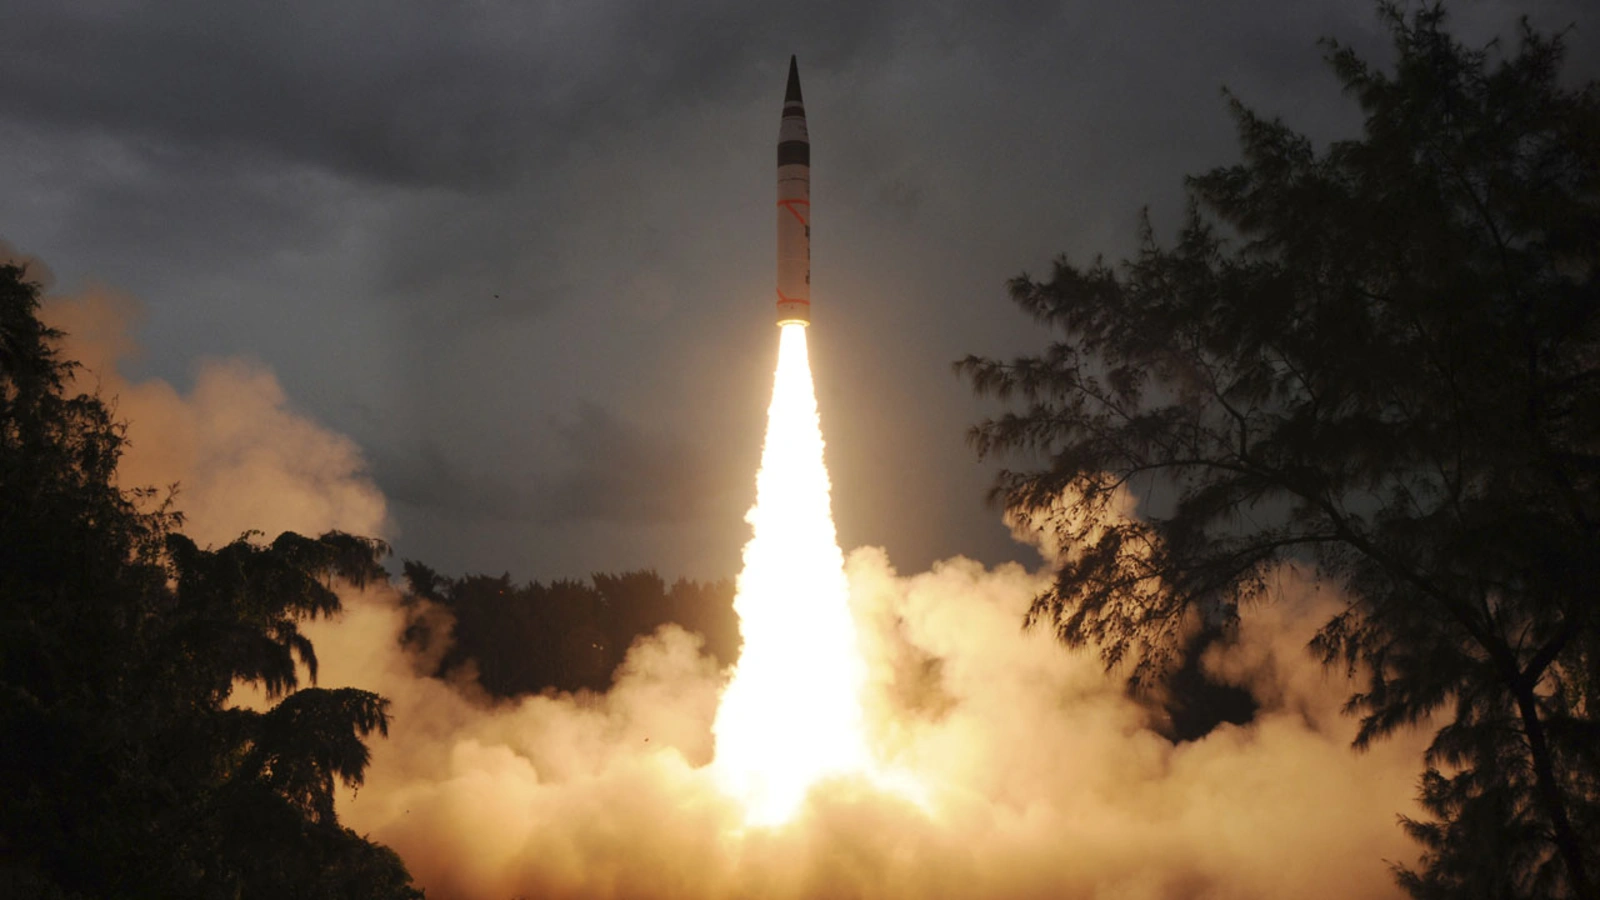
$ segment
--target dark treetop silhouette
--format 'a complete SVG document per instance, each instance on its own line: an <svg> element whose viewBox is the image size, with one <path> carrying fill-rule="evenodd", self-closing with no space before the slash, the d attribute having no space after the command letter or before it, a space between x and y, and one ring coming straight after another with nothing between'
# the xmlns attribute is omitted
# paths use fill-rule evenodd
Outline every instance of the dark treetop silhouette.
<svg viewBox="0 0 1600 900"><path fill-rule="evenodd" d="M1437 6L1405 14L1383 7L1398 52L1393 73L1375 70L1339 44L1327 44L1329 63L1365 113L1364 135L1324 148L1232 100L1244 161L1189 179L1190 210L1174 246L1160 246L1146 224L1142 251L1120 265L1057 263L1049 279L1015 278L1010 296L1061 339L1042 354L1008 362L971 357L956 364L979 392L1021 404L971 430L977 451L1043 461L999 476L994 495L1010 509L1043 515L1074 552L1030 613L1068 643L1100 646L1109 665L1127 660L1138 680L1163 670L1196 620L1225 624L1251 601L1271 600L1267 572L1287 560L1310 564L1348 593L1349 606L1323 624L1313 648L1365 678L1348 709L1362 717L1358 746L1430 716L1436 725L1420 796L1432 819L1404 823L1425 849L1420 869L1398 873L1415 896L1595 897L1600 796L1600 310L1600 89L1561 87L1562 42L1525 30L1513 53L1465 48L1450 36ZM1144 495L1136 515L1124 515L1126 491Z"/></svg>
<svg viewBox="0 0 1600 900"><path fill-rule="evenodd" d="M201 549L176 531L182 519L163 505L148 511L151 491L122 492L112 482L124 435L100 398L66 393L72 364L55 358L52 333L37 319L38 289L17 265L0 264L0 736L0 895L62 897L420 898L397 855L338 825L333 806L334 779L359 785L369 759L364 737L387 730L386 700L364 690L300 688L296 662L316 675L316 655L297 623L340 610L330 579L359 583L384 576L377 560L388 548L376 541L334 532L314 539L287 532L264 546L246 536L217 550ZM226 706L236 680L260 684L277 704L263 713Z"/></svg>
<svg viewBox="0 0 1600 900"><path fill-rule="evenodd" d="M736 659L739 645L738 622L732 607L734 584L726 579L705 584L681 578L669 587L654 571L591 575L590 583L570 580L514 585L509 575L447 578L419 561L404 562L408 627L401 640L421 658L438 659L431 675L445 678L473 663L478 684L492 696L504 698L550 691L606 690L632 643L671 621L703 636L707 650L727 665Z"/></svg>

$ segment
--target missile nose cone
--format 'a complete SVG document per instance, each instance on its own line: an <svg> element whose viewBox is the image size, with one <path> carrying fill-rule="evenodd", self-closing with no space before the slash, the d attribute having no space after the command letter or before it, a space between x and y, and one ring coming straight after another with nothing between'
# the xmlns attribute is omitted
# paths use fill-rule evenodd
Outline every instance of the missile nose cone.
<svg viewBox="0 0 1600 900"><path fill-rule="evenodd" d="M788 103L803 103L797 65L797 58L792 54L790 64L784 101Z"/></svg>

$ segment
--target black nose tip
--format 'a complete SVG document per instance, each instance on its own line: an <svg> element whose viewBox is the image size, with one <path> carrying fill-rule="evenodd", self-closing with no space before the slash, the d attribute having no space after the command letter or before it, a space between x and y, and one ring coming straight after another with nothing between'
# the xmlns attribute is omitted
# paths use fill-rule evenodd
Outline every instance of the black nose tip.
<svg viewBox="0 0 1600 900"><path fill-rule="evenodd" d="M802 98L796 57L792 54L790 63L785 98L785 103L794 102L803 102Z"/></svg>

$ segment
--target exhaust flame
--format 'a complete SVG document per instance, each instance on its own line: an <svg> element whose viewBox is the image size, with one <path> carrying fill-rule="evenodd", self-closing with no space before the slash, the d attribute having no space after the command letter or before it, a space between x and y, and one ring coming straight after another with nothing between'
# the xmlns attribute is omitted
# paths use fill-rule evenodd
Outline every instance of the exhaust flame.
<svg viewBox="0 0 1600 900"><path fill-rule="evenodd" d="M724 692L715 722L715 769L725 789L745 802L749 825L775 825L792 818L812 784L827 776L871 772L872 760L865 737L861 696L867 673L849 603L848 586L831 512L830 485L823 457L823 443L803 324L782 326L778 364L754 506L747 516L754 533L746 548L735 603L744 644L732 681Z"/></svg>

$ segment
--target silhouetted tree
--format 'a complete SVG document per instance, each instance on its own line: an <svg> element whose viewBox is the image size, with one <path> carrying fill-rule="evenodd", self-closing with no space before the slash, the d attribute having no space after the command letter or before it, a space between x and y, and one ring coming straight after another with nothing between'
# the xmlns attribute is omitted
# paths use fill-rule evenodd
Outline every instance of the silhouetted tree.
<svg viewBox="0 0 1600 900"><path fill-rule="evenodd" d="M627 644L631 644L633 636L651 634L662 625L675 620L664 580L655 572L642 570L615 575L597 573L591 574L591 582L600 596L614 634L628 636Z"/></svg>
<svg viewBox="0 0 1600 900"><path fill-rule="evenodd" d="M386 700L363 690L299 688L298 665L315 677L318 659L298 623L340 610L332 578L359 584L381 576L382 543L333 532L313 539L286 533L264 546L246 536L217 550L204 550L173 530L182 520L163 505L149 512L113 483L124 434L99 398L66 393L72 364L58 360L51 343L58 337L37 319L38 290L16 265L0 265L0 799L0 893L9 896L224 897L419 897L397 856L338 826L332 805L335 780L359 785L369 758L362 738L387 728ZM276 704L266 712L228 707L237 682L258 684Z"/></svg>
<svg viewBox="0 0 1600 900"><path fill-rule="evenodd" d="M1421 869L1400 878L1417 897L1595 896L1600 827L1600 530L1600 88L1561 86L1562 41L1524 29L1514 54L1467 49L1449 35L1437 5L1406 15L1383 6L1398 54L1392 74L1373 69L1347 48L1329 42L1329 63L1365 113L1364 135L1317 150L1310 140L1233 102L1244 162L1189 179L1190 210L1174 246L1160 246L1146 224L1141 251L1122 265L1057 263L1049 280L1014 279L1011 298L1062 338L1041 355L1007 362L971 357L956 364L979 392L1023 403L971 432L979 454L1040 453L1044 466L1000 474L995 493L1009 508L1042 516L1073 551L1051 589L1035 601L1029 620L1048 622L1066 643L1099 645L1108 664L1128 659L1142 678L1166 666L1192 620L1227 623L1246 600L1270 598L1265 573L1284 560L1308 561L1347 590L1351 603L1323 625L1313 645L1327 661L1361 670L1366 685L1348 704L1361 718L1358 747L1433 714L1439 717L1420 796L1434 820L1407 824L1425 848ZM1145 494L1136 516L1125 514L1128 488Z"/></svg>
<svg viewBox="0 0 1600 900"><path fill-rule="evenodd" d="M419 600L447 613L453 620L449 644L432 675L449 678L473 666L479 685L493 696L510 697L547 691L607 690L614 672L633 643L671 622L706 636L708 649L724 662L731 662L738 651L737 619L732 610L733 584L730 580L702 583L681 578L669 589L657 573L645 569L616 575L594 572L589 583L569 579L515 586L508 576L469 575L456 580L444 577L420 562L404 562L413 614L401 641L420 651L446 639L424 613Z"/></svg>
<svg viewBox="0 0 1600 900"><path fill-rule="evenodd" d="M670 588L668 595L673 621L705 638L705 650L726 666L737 661L742 644L737 613L732 609L737 586L731 578L704 582L679 578Z"/></svg>
<svg viewBox="0 0 1600 900"><path fill-rule="evenodd" d="M631 643L631 635L616 645L603 597L593 586L576 580L562 579L553 582L546 588L535 581L528 592L538 606L548 638L552 662L555 667L557 685L564 690L603 690L611 685L611 676L616 664Z"/></svg>

